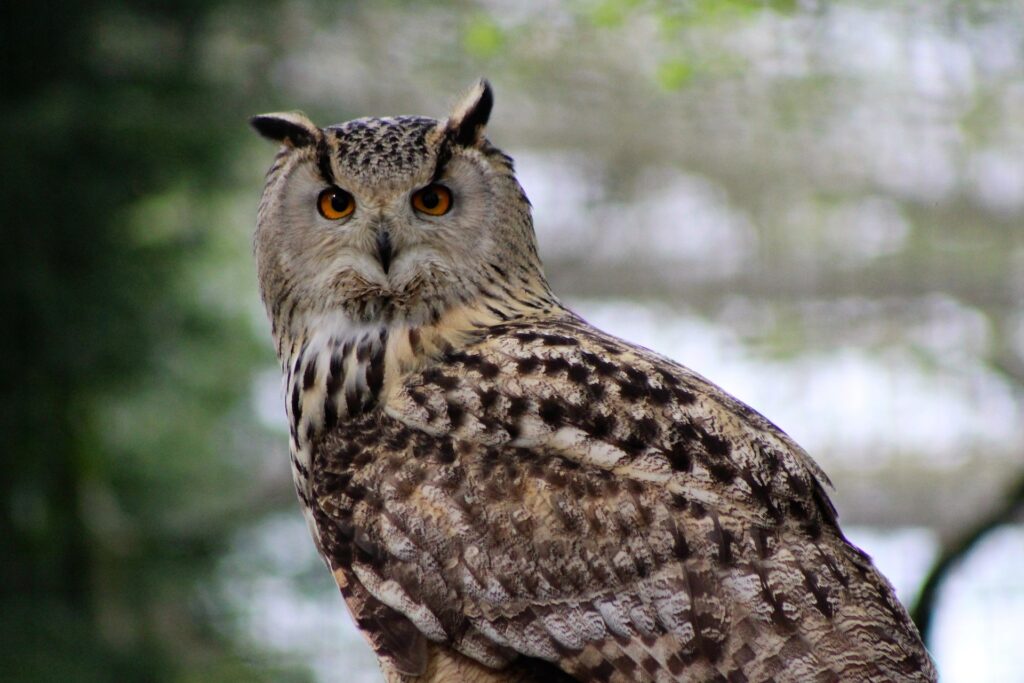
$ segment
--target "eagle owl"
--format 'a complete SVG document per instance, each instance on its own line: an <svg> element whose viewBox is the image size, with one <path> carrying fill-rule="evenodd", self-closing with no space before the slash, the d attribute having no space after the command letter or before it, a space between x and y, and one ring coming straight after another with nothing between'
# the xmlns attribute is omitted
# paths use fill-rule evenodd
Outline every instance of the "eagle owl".
<svg viewBox="0 0 1024 683"><path fill-rule="evenodd" d="M267 114L251 120L258 133L282 144L268 174L258 212L255 251L261 290L284 375L294 485L314 540L389 681L927 681L937 676L916 629L871 560L843 537L826 491L828 479L802 448L765 418L696 373L669 359L600 331L560 304L543 275L527 198L515 177L512 160L483 135L494 101L489 85L481 80L443 121L422 117L364 118L320 129L301 114Z"/></svg>

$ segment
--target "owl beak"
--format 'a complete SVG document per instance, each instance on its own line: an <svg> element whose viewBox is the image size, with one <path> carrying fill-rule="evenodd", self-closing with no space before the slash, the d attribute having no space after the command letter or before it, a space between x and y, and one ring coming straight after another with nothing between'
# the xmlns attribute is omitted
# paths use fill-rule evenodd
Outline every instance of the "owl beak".
<svg viewBox="0 0 1024 683"><path fill-rule="evenodd" d="M376 242L378 259L385 274L388 274L392 259L393 253L393 246L391 241L390 234L387 229L383 228L378 232Z"/></svg>

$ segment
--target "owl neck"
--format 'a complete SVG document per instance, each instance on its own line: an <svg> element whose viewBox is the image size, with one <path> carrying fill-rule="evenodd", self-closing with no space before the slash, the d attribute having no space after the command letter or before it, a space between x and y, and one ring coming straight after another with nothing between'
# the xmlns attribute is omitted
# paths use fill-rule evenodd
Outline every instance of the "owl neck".
<svg viewBox="0 0 1024 683"><path fill-rule="evenodd" d="M541 277L529 286L485 288L467 300L454 303L441 310L434 318L418 324L411 320L354 321L342 311L306 315L296 319L294 326L278 339L279 356L285 376L286 400L297 485L309 463L309 451L316 438L342 421L378 408L403 378L482 338L492 326L519 319L536 319L567 314Z"/></svg>

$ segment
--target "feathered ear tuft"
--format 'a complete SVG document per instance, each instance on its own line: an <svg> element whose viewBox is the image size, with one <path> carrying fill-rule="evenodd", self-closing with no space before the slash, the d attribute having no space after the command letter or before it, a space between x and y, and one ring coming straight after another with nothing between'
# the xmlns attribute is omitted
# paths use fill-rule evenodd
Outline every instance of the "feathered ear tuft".
<svg viewBox="0 0 1024 683"><path fill-rule="evenodd" d="M483 130L488 121L494 102L491 86L485 79L480 79L470 90L453 110L447 122L447 128L455 143L464 146L471 146L477 144L481 139Z"/></svg>
<svg viewBox="0 0 1024 683"><path fill-rule="evenodd" d="M315 144L320 134L319 130L304 114L296 113L274 113L255 116L249 120L254 129L264 137L292 147L303 147Z"/></svg>

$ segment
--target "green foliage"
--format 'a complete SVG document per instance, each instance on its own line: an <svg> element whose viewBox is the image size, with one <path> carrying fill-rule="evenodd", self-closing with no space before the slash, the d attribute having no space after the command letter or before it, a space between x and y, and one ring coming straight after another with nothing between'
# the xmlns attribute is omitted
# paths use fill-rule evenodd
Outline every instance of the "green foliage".
<svg viewBox="0 0 1024 683"><path fill-rule="evenodd" d="M593 25L604 28L617 28L625 22L630 14L636 11L642 4L642 0L600 0L591 4L587 4L583 11Z"/></svg>
<svg viewBox="0 0 1024 683"><path fill-rule="evenodd" d="M676 90L686 85L694 77L695 71L694 67L690 62L680 59L666 61L659 65L656 76L658 83L667 90Z"/></svg>
<svg viewBox="0 0 1024 683"><path fill-rule="evenodd" d="M247 113L204 80L197 66L205 4L123 6L80 3L21 7L17 24L5 22L3 125L5 130L3 290L5 333L0 339L3 372L2 417L7 457L2 485L0 580L0 669L17 681L286 680L273 666L214 629L196 594L253 495L255 460L266 448L247 406L253 365L268 358L245 312L216 306L216 270L209 267L218 246L213 197L221 191Z"/></svg>
<svg viewBox="0 0 1024 683"><path fill-rule="evenodd" d="M504 32L498 24L488 17L484 16L478 16L467 22L463 34L463 47L468 54L474 57L482 59L493 57L499 53L506 44Z"/></svg>

